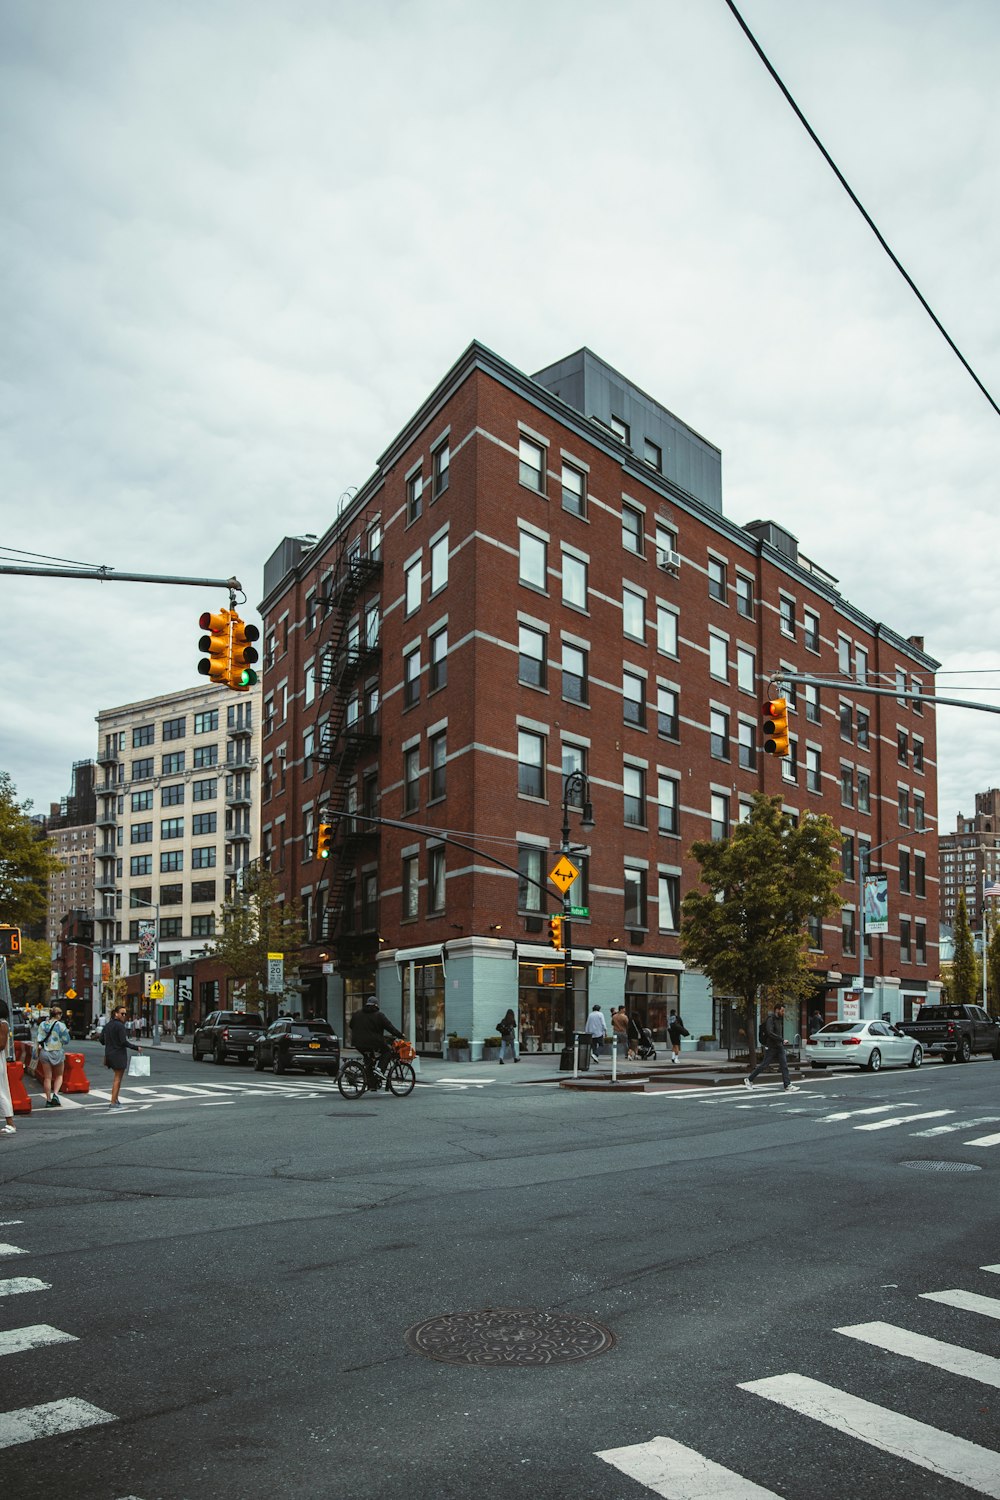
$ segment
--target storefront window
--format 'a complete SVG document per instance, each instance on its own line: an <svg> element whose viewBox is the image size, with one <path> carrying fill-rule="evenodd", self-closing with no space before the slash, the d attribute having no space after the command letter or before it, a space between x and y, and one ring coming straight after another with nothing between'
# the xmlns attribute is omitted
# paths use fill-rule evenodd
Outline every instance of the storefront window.
<svg viewBox="0 0 1000 1500"><path fill-rule="evenodd" d="M442 1052L445 1019L444 978L441 961L414 961L412 966L408 963L401 963L403 1007L402 1030L407 1037L412 1037L418 1052ZM414 998L411 1005L410 986L411 972L414 979Z"/></svg>
<svg viewBox="0 0 1000 1500"><path fill-rule="evenodd" d="M649 1029L655 1042L667 1042L667 1018L672 1009L679 1009L679 977L678 973L655 970L647 970L630 967L626 976L625 993L625 1002L628 1014L640 1027Z"/></svg>
<svg viewBox="0 0 1000 1500"><path fill-rule="evenodd" d="M519 964L519 1032L521 1047L526 1052L560 1052L565 1043L565 978L563 962L548 964L522 960ZM588 965L573 963L575 1029L581 1031L589 1008Z"/></svg>

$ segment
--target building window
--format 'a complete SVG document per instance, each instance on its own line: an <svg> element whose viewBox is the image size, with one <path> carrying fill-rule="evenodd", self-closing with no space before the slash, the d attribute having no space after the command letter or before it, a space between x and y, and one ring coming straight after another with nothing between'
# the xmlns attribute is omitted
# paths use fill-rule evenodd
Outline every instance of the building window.
<svg viewBox="0 0 1000 1500"><path fill-rule="evenodd" d="M668 570L675 566L673 559L677 553L677 532L657 519L656 525L655 540L657 566L662 570Z"/></svg>
<svg viewBox="0 0 1000 1500"><path fill-rule="evenodd" d="M728 680L728 643L725 638L710 633L709 640L709 657L710 675L715 679L724 681Z"/></svg>
<svg viewBox="0 0 1000 1500"><path fill-rule="evenodd" d="M870 779L869 774L859 769L857 773L857 804L859 812L870 813Z"/></svg>
<svg viewBox="0 0 1000 1500"><path fill-rule="evenodd" d="M445 891L446 879L445 848L441 846L428 850L428 914L442 913L445 909Z"/></svg>
<svg viewBox="0 0 1000 1500"><path fill-rule="evenodd" d="M130 807L132 812L141 812L151 810L153 806L153 794L152 790L131 793Z"/></svg>
<svg viewBox="0 0 1000 1500"><path fill-rule="evenodd" d="M756 687L755 652L744 647L737 647L736 657L737 677L737 685L740 691L750 694L754 694Z"/></svg>
<svg viewBox="0 0 1000 1500"><path fill-rule="evenodd" d="M913 713L923 715L923 704L920 697L915 697L910 700L910 705L912 709ZM924 686L920 680L915 677L911 679L911 691L915 694L921 694Z"/></svg>
<svg viewBox="0 0 1000 1500"><path fill-rule="evenodd" d="M448 638L447 629L443 628L429 636L429 676L428 687L431 694L447 685L447 670Z"/></svg>
<svg viewBox="0 0 1000 1500"><path fill-rule="evenodd" d="M910 816L909 811L909 790L904 787L898 787L898 819L900 826L909 827Z"/></svg>
<svg viewBox="0 0 1000 1500"><path fill-rule="evenodd" d="M152 822L142 822L144 823L132 824L130 828L130 842L133 844L148 842L152 842L153 836L153 826Z"/></svg>
<svg viewBox="0 0 1000 1500"><path fill-rule="evenodd" d="M789 746L787 755L780 759L782 780L789 783L797 783L798 777L798 742L796 738L789 736Z"/></svg>
<svg viewBox="0 0 1000 1500"><path fill-rule="evenodd" d="M643 596L626 586L623 590L623 631L626 637L643 643L645 636L645 600Z"/></svg>
<svg viewBox="0 0 1000 1500"><path fill-rule="evenodd" d="M419 703L420 693L420 677L421 671L420 650L419 646L404 654L403 660L404 672L404 685L403 690L404 708L410 708Z"/></svg>
<svg viewBox="0 0 1000 1500"><path fill-rule="evenodd" d="M407 510L407 525L418 519L422 512L422 502L423 482L422 471L418 469L418 471L407 479L406 484Z"/></svg>
<svg viewBox="0 0 1000 1500"><path fill-rule="evenodd" d="M378 892L377 875L373 872L368 872L362 877L361 900L361 931L370 932L377 930L378 924Z"/></svg>
<svg viewBox="0 0 1000 1500"><path fill-rule="evenodd" d="M842 951L845 956L854 956L856 951L856 915L854 909L844 908L842 912Z"/></svg>
<svg viewBox="0 0 1000 1500"><path fill-rule="evenodd" d="M901 963L909 963L911 959L911 924L909 919L901 918L899 924L900 957Z"/></svg>
<svg viewBox="0 0 1000 1500"><path fill-rule="evenodd" d="M215 932L215 914L191 915L191 937L206 937L213 936Z"/></svg>
<svg viewBox="0 0 1000 1500"><path fill-rule="evenodd" d="M662 653L676 658L678 651L678 618L675 611L662 603L657 603L657 648Z"/></svg>
<svg viewBox="0 0 1000 1500"><path fill-rule="evenodd" d="M415 920L419 915L419 858L415 854L403 857L402 866L402 920L407 921Z"/></svg>
<svg viewBox="0 0 1000 1500"><path fill-rule="evenodd" d="M563 642L562 649L562 696L564 700L582 703L587 702L587 652L571 643Z"/></svg>
<svg viewBox="0 0 1000 1500"><path fill-rule="evenodd" d="M658 878L658 904L659 908L658 927L661 932L675 932L679 930L680 916L680 878L676 875L660 874Z"/></svg>
<svg viewBox="0 0 1000 1500"><path fill-rule="evenodd" d="M739 573L735 574L735 585L736 607L739 615L748 619L754 619L753 580L745 575Z"/></svg>
<svg viewBox="0 0 1000 1500"><path fill-rule="evenodd" d="M815 747L807 746L805 763L806 771L806 789L813 792L821 792L821 751Z"/></svg>
<svg viewBox="0 0 1000 1500"><path fill-rule="evenodd" d="M923 773L924 769L924 745L922 740L914 737L912 745L912 762L914 771L918 773Z"/></svg>
<svg viewBox="0 0 1000 1500"><path fill-rule="evenodd" d="M822 951L822 919L815 915L810 915L806 921L809 949L815 951Z"/></svg>
<svg viewBox="0 0 1000 1500"><path fill-rule="evenodd" d="M644 518L642 513L634 507L623 503L622 509L622 542L625 549L637 555L643 555L643 536Z"/></svg>
<svg viewBox="0 0 1000 1500"><path fill-rule="evenodd" d="M419 608L421 600L421 589L422 561L419 557L406 566L404 571L405 589L405 615L409 616Z"/></svg>
<svg viewBox="0 0 1000 1500"><path fill-rule="evenodd" d="M219 716L217 708L213 710L195 713L194 718L194 734L197 735L210 732L216 732L219 727Z"/></svg>
<svg viewBox="0 0 1000 1500"><path fill-rule="evenodd" d="M644 771L639 767L625 766L623 772L624 812L624 821L627 826L645 826L645 800Z"/></svg>
<svg viewBox="0 0 1000 1500"><path fill-rule="evenodd" d="M915 960L918 965L924 965L927 961L926 936L926 923L919 921L915 921Z"/></svg>
<svg viewBox="0 0 1000 1500"><path fill-rule="evenodd" d="M183 885L179 882L165 885L161 885L159 892L159 902L161 906L183 905Z"/></svg>
<svg viewBox="0 0 1000 1500"><path fill-rule="evenodd" d="M819 724L821 715L819 689L815 684L805 684L803 688L805 717L807 721Z"/></svg>
<svg viewBox="0 0 1000 1500"><path fill-rule="evenodd" d="M657 685L657 733L661 737L675 740L679 739L679 730L678 691L672 688L664 685Z"/></svg>
<svg viewBox="0 0 1000 1500"><path fill-rule="evenodd" d="M194 814L192 818L192 834L196 836L203 836L217 831L217 813L213 812ZM176 820L182 824L184 820Z"/></svg>
<svg viewBox="0 0 1000 1500"><path fill-rule="evenodd" d="M585 561L571 554L564 552L562 558L562 599L564 604L586 612L588 604L588 566Z"/></svg>
<svg viewBox="0 0 1000 1500"><path fill-rule="evenodd" d="M195 747L193 754L193 769L201 769L215 767L218 762L218 745Z"/></svg>
<svg viewBox="0 0 1000 1500"><path fill-rule="evenodd" d="M841 804L846 807L854 807L854 768L842 763L841 768Z"/></svg>
<svg viewBox="0 0 1000 1500"><path fill-rule="evenodd" d="M519 581L524 585L542 592L546 592L547 574L547 543L533 533L522 530L519 533Z"/></svg>
<svg viewBox="0 0 1000 1500"><path fill-rule="evenodd" d="M638 727L645 727L645 680L636 674L626 671L623 675L623 717L626 724Z"/></svg>
<svg viewBox="0 0 1000 1500"><path fill-rule="evenodd" d="M865 684L867 679L868 663L868 651L858 645L855 650L855 676L859 684Z"/></svg>
<svg viewBox="0 0 1000 1500"><path fill-rule="evenodd" d="M841 858L841 871L845 880L851 881L855 880L855 854L854 839L852 833L844 833L842 837L840 854Z"/></svg>
<svg viewBox="0 0 1000 1500"><path fill-rule="evenodd" d="M909 851L901 849L899 853L899 865L898 869L899 879L899 889L901 894L910 894L910 858Z"/></svg>
<svg viewBox="0 0 1000 1500"><path fill-rule="evenodd" d="M864 749L869 748L869 716L868 712L858 708L856 714L856 725L857 747Z"/></svg>
<svg viewBox="0 0 1000 1500"><path fill-rule="evenodd" d="M151 745L155 742L155 725L151 724L133 727L132 738L132 747L135 748Z"/></svg>
<svg viewBox="0 0 1000 1500"><path fill-rule="evenodd" d="M404 812L408 813L417 810L419 803L419 746L414 746L404 751L403 759L404 805Z"/></svg>
<svg viewBox="0 0 1000 1500"><path fill-rule="evenodd" d="M906 697L904 696L907 690L907 680L905 671L897 667L895 674L895 685L897 693L902 696L897 697L897 704L905 707L907 703Z"/></svg>
<svg viewBox="0 0 1000 1500"><path fill-rule="evenodd" d="M562 505L565 510L579 517L584 517L586 513L586 478L583 472L569 464L564 462L562 466Z"/></svg>
<svg viewBox="0 0 1000 1500"><path fill-rule="evenodd" d="M908 735L905 730L897 729L897 762L902 765L908 764L909 752L909 744Z"/></svg>
<svg viewBox="0 0 1000 1500"><path fill-rule="evenodd" d="M166 776L184 773L185 765L185 751L178 751L162 755L161 762L161 774Z"/></svg>
<svg viewBox="0 0 1000 1500"><path fill-rule="evenodd" d="M163 721L162 729L162 740L167 741L184 738L186 731L186 720L183 716Z"/></svg>
<svg viewBox="0 0 1000 1500"><path fill-rule="evenodd" d="M630 426L623 419L615 415L611 415L609 425L611 430L618 439L626 444L630 444Z"/></svg>
<svg viewBox="0 0 1000 1500"><path fill-rule="evenodd" d="M917 793L913 793L914 828L918 831L925 831L926 826L925 821L925 800L923 794Z"/></svg>
<svg viewBox="0 0 1000 1500"><path fill-rule="evenodd" d="M708 582L709 597L725 604L727 596L727 571L726 564L717 558L709 557L707 566Z"/></svg>
<svg viewBox="0 0 1000 1500"><path fill-rule="evenodd" d="M154 773L154 759L151 757L132 761L131 780L134 782L153 778Z"/></svg>
<svg viewBox="0 0 1000 1500"><path fill-rule="evenodd" d="M136 856L130 857L130 876L147 876L152 874L152 854Z"/></svg>
<svg viewBox="0 0 1000 1500"><path fill-rule="evenodd" d="M518 790L521 795L539 798L544 797L544 739L541 735L525 730L518 730Z"/></svg>
<svg viewBox="0 0 1000 1500"><path fill-rule="evenodd" d="M542 909L542 893L539 887L544 884L544 874L542 864L543 851L538 848L522 846L518 848L518 867L519 873L517 903L519 912L536 913Z"/></svg>
<svg viewBox="0 0 1000 1500"><path fill-rule="evenodd" d="M730 760L730 720L728 712L712 708L710 712L710 753L714 758L726 760Z"/></svg>
<svg viewBox="0 0 1000 1500"><path fill-rule="evenodd" d="M192 881L190 898L193 903L199 903L214 902L216 898L216 880L211 880Z"/></svg>
<svg viewBox="0 0 1000 1500"><path fill-rule="evenodd" d="M794 638L795 634L795 600L783 595L779 599L779 614L780 630L783 635Z"/></svg>
<svg viewBox="0 0 1000 1500"><path fill-rule="evenodd" d="M211 845L192 849L191 869L215 868L216 864L216 849Z"/></svg>
<svg viewBox="0 0 1000 1500"><path fill-rule="evenodd" d="M519 442L519 477L520 483L540 493L545 493L545 452L542 446L521 435Z"/></svg>
<svg viewBox="0 0 1000 1500"><path fill-rule="evenodd" d="M447 585L449 569L449 537L447 532L432 543L430 549L430 592L433 596Z"/></svg>
<svg viewBox="0 0 1000 1500"><path fill-rule="evenodd" d="M658 473L662 473L662 452L661 447L646 437L643 448L643 461Z"/></svg>
<svg viewBox="0 0 1000 1500"><path fill-rule="evenodd" d="M543 689L546 684L546 650L547 642L545 634L531 627L521 624L519 628L518 680L523 684Z"/></svg>
<svg viewBox="0 0 1000 1500"><path fill-rule="evenodd" d="M434 452L432 456L433 466L433 492L434 500L438 498L447 490L450 480L450 450L448 442L440 445Z"/></svg>
<svg viewBox="0 0 1000 1500"><path fill-rule="evenodd" d="M446 734L442 732L429 737L429 801L439 800L446 795Z"/></svg>
<svg viewBox="0 0 1000 1500"><path fill-rule="evenodd" d="M171 917L169 918L162 918L160 922L160 939L179 939L182 935L182 918L178 917Z"/></svg>
<svg viewBox="0 0 1000 1500"><path fill-rule="evenodd" d="M838 638L838 669L841 674L846 677L850 675L851 667L851 643L849 639L841 634Z"/></svg>
<svg viewBox="0 0 1000 1500"><path fill-rule="evenodd" d="M710 838L714 841L728 838L730 830L730 797L726 794L712 793L710 808Z"/></svg>
<svg viewBox="0 0 1000 1500"><path fill-rule="evenodd" d="M161 820L161 839L171 839L183 837L184 831L184 822L183 818L170 818Z"/></svg>
<svg viewBox="0 0 1000 1500"><path fill-rule="evenodd" d="M740 720L738 724L738 764L743 769L752 770L756 768L756 727L754 723Z"/></svg>
<svg viewBox="0 0 1000 1500"><path fill-rule="evenodd" d="M806 649L818 653L820 649L820 622L818 614L813 610L805 608L803 612L803 638Z"/></svg>
<svg viewBox="0 0 1000 1500"><path fill-rule="evenodd" d="M161 806L173 806L182 805L185 800L185 790L184 783L174 783L161 788Z"/></svg>
<svg viewBox="0 0 1000 1500"><path fill-rule="evenodd" d="M647 925L647 878L645 869L626 866L624 870L624 926L629 929L645 929Z"/></svg>
<svg viewBox="0 0 1000 1500"><path fill-rule="evenodd" d="M679 831L678 784L674 777L661 774L658 777L658 831L662 834L676 835Z"/></svg>
<svg viewBox="0 0 1000 1500"><path fill-rule="evenodd" d="M847 742L853 742L854 729L853 714L853 708L850 703L841 701L839 708L840 728L840 737Z"/></svg>

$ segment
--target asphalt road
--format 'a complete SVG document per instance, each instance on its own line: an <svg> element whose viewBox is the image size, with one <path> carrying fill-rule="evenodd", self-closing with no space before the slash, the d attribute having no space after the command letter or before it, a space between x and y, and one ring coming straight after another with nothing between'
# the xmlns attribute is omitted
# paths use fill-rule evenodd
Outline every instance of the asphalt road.
<svg viewBox="0 0 1000 1500"><path fill-rule="evenodd" d="M861 1075L808 1075L795 1095L773 1087L594 1096L521 1080L517 1069L466 1073L489 1082L459 1090L427 1080L407 1100L373 1095L349 1105L326 1079L274 1078L156 1053L148 1094L125 1087L131 1108L111 1116L97 1097L30 1116L0 1151L0 1496L20 1500L71 1492L76 1500L245 1500L375 1494L417 1500L494 1495L549 1500L707 1500L852 1500L1000 1495L1000 1233L1000 1067L990 1061ZM526 1339L523 1319L496 1319L509 1359L541 1348L568 1316L608 1328L616 1341L610 1351L563 1364L456 1366L413 1353L403 1335L423 1321L491 1309L538 1309L540 1336ZM89 1077L103 1088L97 1048L87 1046Z"/></svg>

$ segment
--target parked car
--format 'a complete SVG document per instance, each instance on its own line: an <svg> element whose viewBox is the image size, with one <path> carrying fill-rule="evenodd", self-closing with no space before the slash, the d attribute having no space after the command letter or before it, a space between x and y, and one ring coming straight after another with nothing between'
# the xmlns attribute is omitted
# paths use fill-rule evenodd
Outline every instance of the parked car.
<svg viewBox="0 0 1000 1500"><path fill-rule="evenodd" d="M12 1011L10 1027L12 1041L31 1041L31 1027L25 1012L22 1008L14 1007Z"/></svg>
<svg viewBox="0 0 1000 1500"><path fill-rule="evenodd" d="M808 1038L803 1051L813 1070L830 1066L855 1066L877 1071L884 1065L897 1064L919 1069L923 1060L922 1046L886 1022L878 1021L841 1022L828 1023Z"/></svg>
<svg viewBox="0 0 1000 1500"><path fill-rule="evenodd" d="M282 1017L273 1023L265 1034L257 1038L253 1050L253 1063L255 1070L262 1071L268 1066L277 1075L289 1069L302 1069L306 1071L324 1071L334 1077L338 1074L340 1065L340 1040L326 1020L301 1021Z"/></svg>
<svg viewBox="0 0 1000 1500"><path fill-rule="evenodd" d="M980 1006L964 1004L927 1004L922 1007L911 1022L901 1022L901 1029L910 1037L918 1041L928 1055L940 1055L947 1061L968 1062L976 1053L987 1053L1000 1062L1000 1023Z"/></svg>
<svg viewBox="0 0 1000 1500"><path fill-rule="evenodd" d="M248 1062L252 1056L255 1039L265 1030L265 1023L260 1014L221 1010L209 1014L201 1025L194 1031L192 1039L192 1059L198 1061L210 1054L216 1064L223 1064L227 1057L234 1056L241 1062Z"/></svg>

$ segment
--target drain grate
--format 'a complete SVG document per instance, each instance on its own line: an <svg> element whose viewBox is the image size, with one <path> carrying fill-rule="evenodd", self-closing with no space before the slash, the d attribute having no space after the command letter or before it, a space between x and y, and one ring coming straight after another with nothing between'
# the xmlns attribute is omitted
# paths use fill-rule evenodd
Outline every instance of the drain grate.
<svg viewBox="0 0 1000 1500"><path fill-rule="evenodd" d="M610 1351L616 1341L614 1333L602 1324L561 1313L551 1313L529 1308L491 1308L476 1312L440 1315L413 1326L403 1336L408 1347L414 1352L440 1362L466 1366L536 1367L582 1361Z"/></svg>
<svg viewBox="0 0 1000 1500"><path fill-rule="evenodd" d="M976 1164L958 1161L932 1160L914 1160L901 1162L901 1166L916 1170L940 1172L978 1172L982 1168Z"/></svg>

